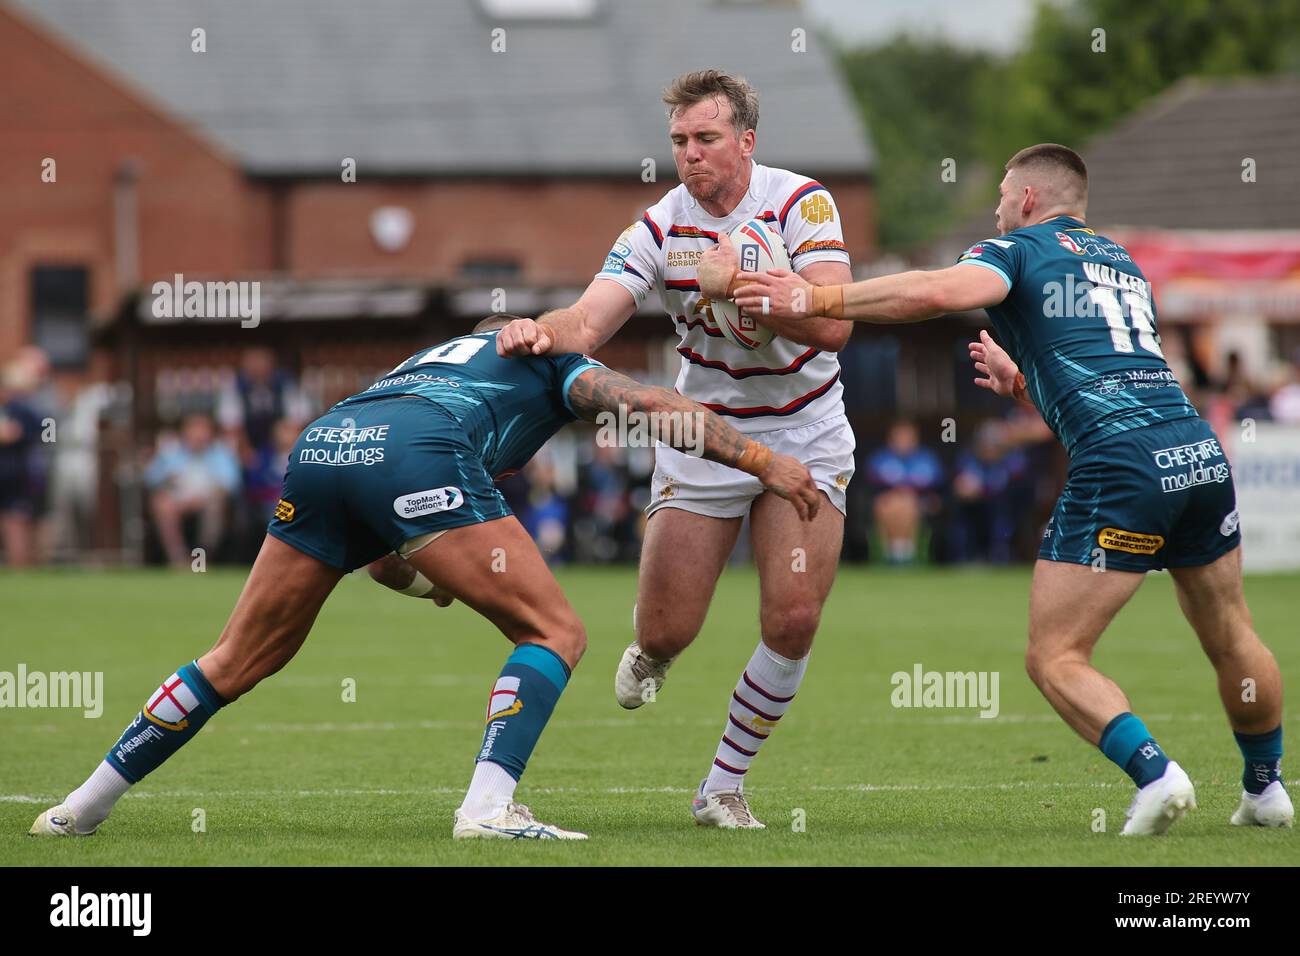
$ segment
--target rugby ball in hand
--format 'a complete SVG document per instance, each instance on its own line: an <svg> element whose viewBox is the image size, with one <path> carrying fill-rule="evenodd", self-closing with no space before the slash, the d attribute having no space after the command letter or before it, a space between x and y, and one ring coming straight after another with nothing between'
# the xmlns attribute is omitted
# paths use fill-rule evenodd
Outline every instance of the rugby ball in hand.
<svg viewBox="0 0 1300 956"><path fill-rule="evenodd" d="M788 252L780 234L771 224L759 219L750 219L732 230L729 237L737 252L740 270L746 272L763 272L774 268L787 270L791 268ZM773 331L752 317L741 312L733 301L711 301L711 310L714 320L725 337L734 344L745 350L758 350L768 345L774 337Z"/></svg>

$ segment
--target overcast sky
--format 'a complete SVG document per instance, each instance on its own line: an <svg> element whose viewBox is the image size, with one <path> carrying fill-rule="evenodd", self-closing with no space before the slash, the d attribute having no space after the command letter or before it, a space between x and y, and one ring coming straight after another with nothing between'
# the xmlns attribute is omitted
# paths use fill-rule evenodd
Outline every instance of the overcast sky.
<svg viewBox="0 0 1300 956"><path fill-rule="evenodd" d="M1030 26L1034 5L1033 0L803 0L804 7L812 13L819 23L833 25L837 34L846 41L860 40L870 43L882 41L902 31L921 36L940 36L954 43L1005 53L1014 51Z"/></svg>

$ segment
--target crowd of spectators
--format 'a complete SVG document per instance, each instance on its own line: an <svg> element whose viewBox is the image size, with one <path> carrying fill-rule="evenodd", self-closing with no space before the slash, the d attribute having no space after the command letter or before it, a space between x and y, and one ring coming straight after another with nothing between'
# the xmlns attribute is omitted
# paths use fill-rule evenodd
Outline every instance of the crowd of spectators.
<svg viewBox="0 0 1300 956"><path fill-rule="evenodd" d="M893 564L977 562L995 564L1032 560L1045 521L1064 475L1064 456L1039 416L1029 408L1009 406L1004 416L952 423L904 421L858 424L857 473L850 487L844 558ZM238 367L209 382L199 400L157 399L167 412L131 472L144 526L145 559L189 568L199 547L208 561L249 562L254 558L277 502L288 457L301 428L323 409L266 348L251 348L242 355ZM0 370L0 539L4 563L16 566L77 558L87 545L103 491L96 443L102 419L114 401L114 385L88 385L62 395L54 386L48 361L39 348L26 347ZM552 562L633 562L639 554L653 466L653 450L600 445L594 429L577 424L556 436L522 472L501 482L503 496ZM1233 353L1221 379L1204 381L1192 394L1220 433L1247 420L1300 424L1300 363L1290 363L1266 386L1250 380Z"/></svg>

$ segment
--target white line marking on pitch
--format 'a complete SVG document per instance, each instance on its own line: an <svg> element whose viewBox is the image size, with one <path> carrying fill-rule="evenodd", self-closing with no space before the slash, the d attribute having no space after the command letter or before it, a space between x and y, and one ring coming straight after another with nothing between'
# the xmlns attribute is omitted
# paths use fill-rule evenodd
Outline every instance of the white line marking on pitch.
<svg viewBox="0 0 1300 956"><path fill-rule="evenodd" d="M820 792L915 792L1043 790L1052 789L1081 790L1129 788L1128 782L1046 782L1021 781L1001 784L869 784L793 786L751 788L751 792L765 794ZM134 792L127 794L128 798L169 798L192 797L217 798L294 796L308 798L362 796L395 796L464 795L464 787L429 787L416 789L344 788L308 790L206 790L184 789ZM537 794L624 795L675 794L693 793L695 788L670 786L593 788L571 787L530 787L528 792ZM22 794L0 795L0 802L37 804L58 801L59 797ZM1200 788L1238 789L1240 784L1233 782L1215 785L1201 783ZM1300 782L1291 779L1286 785L1293 786Z"/></svg>

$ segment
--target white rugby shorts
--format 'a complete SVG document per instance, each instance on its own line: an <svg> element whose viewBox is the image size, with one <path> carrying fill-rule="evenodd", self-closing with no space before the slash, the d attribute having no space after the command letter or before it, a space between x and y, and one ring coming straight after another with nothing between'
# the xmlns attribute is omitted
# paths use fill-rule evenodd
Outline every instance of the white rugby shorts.
<svg viewBox="0 0 1300 956"><path fill-rule="evenodd" d="M645 510L647 517L662 508L676 508L718 518L740 517L748 512L754 498L765 490L758 478L739 470L662 445L656 445L656 469L652 477L651 500ZM761 432L746 433L746 437L762 442L775 452L792 456L807 467L816 485L827 494L832 504L843 514L846 510L846 490L855 470L855 439L846 415L840 414L805 426Z"/></svg>

